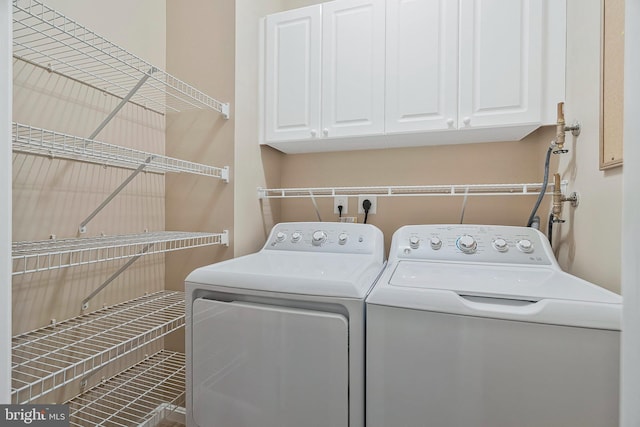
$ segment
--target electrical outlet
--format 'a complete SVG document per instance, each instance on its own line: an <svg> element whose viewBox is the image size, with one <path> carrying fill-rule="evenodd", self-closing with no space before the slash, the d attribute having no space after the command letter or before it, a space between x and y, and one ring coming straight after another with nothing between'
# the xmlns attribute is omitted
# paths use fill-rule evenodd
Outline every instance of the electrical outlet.
<svg viewBox="0 0 640 427"><path fill-rule="evenodd" d="M364 214L363 204L364 200L368 200L367 199L371 202L371 206L369 210L369 215L376 214L377 208L377 196L370 196L366 195L364 196L358 196L358 213L360 214Z"/></svg>
<svg viewBox="0 0 640 427"><path fill-rule="evenodd" d="M342 215L344 215L348 213L348 197L346 196L337 196L335 197L334 198L334 213L336 214L340 214L340 213L337 206L342 205Z"/></svg>

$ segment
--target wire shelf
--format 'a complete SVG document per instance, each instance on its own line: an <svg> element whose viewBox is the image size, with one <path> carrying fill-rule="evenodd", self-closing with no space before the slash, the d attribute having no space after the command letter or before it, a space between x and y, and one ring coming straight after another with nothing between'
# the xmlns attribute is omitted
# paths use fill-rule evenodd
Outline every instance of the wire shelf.
<svg viewBox="0 0 640 427"><path fill-rule="evenodd" d="M14 122L12 126L13 132L13 151L76 160L80 160L98 164L116 166L131 169L137 169L141 164L148 163L145 170L153 172L170 172L195 174L217 178L229 181L229 167L219 168L182 160L102 142L39 128Z"/></svg>
<svg viewBox="0 0 640 427"><path fill-rule="evenodd" d="M174 232L168 231L126 235L108 236L26 242L16 242L12 243L13 275L38 272L115 260L130 258L141 255L153 254L212 245L229 245L228 233L225 229L222 233L185 232Z"/></svg>
<svg viewBox="0 0 640 427"><path fill-rule="evenodd" d="M174 112L192 109L210 108L221 113L228 118L229 114L229 104L220 102L152 65L78 23L36 0L13 0L13 41L14 57L82 82L123 99L146 75L150 77L131 99L135 103L160 112Z"/></svg>
<svg viewBox="0 0 640 427"><path fill-rule="evenodd" d="M87 427L108 426L148 426L155 425L152 420L162 421L160 417L166 415L168 409L176 408L185 403L185 358L183 354L163 350L83 394L68 401L70 413L70 425Z"/></svg>
<svg viewBox="0 0 640 427"><path fill-rule="evenodd" d="M184 293L163 291L148 295L24 334L16 336L12 339L12 402L23 404L29 402L47 393L94 372L116 359L128 354L146 344L162 337L184 325L185 317L185 307Z"/></svg>
<svg viewBox="0 0 640 427"><path fill-rule="evenodd" d="M465 184L410 186L384 186L362 187L328 187L306 188L288 188L272 189L258 188L258 195L261 199L284 198L316 198L344 196L375 195L379 197L392 196L472 196L537 195L543 187L543 183L528 183L524 184ZM548 188L554 185L548 184Z"/></svg>

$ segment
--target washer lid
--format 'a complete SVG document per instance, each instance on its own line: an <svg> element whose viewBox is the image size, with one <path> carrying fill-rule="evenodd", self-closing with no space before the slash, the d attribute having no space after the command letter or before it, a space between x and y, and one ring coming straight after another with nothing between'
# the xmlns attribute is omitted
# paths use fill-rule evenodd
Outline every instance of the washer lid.
<svg viewBox="0 0 640 427"><path fill-rule="evenodd" d="M620 296L576 277L552 268L537 267L450 263L438 263L422 261L399 261L389 280L391 286L428 289L448 290L463 296L478 296L529 301L537 301L545 299L564 300L605 303L621 303Z"/></svg>
<svg viewBox="0 0 640 427"><path fill-rule="evenodd" d="M310 295L363 299L379 275L384 265L368 255L297 252L263 251L257 253L199 268L190 273L186 281L195 284L220 286L230 288Z"/></svg>

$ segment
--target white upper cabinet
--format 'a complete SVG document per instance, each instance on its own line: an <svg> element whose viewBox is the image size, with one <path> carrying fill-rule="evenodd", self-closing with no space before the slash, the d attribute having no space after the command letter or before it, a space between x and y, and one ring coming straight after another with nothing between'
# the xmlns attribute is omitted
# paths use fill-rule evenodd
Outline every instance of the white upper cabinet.
<svg viewBox="0 0 640 427"><path fill-rule="evenodd" d="M385 0L341 0L323 4L322 113L322 137L337 137L382 134L384 130L385 44Z"/></svg>
<svg viewBox="0 0 640 427"><path fill-rule="evenodd" d="M265 138L267 142L297 140L316 137L320 130L321 56L321 5L317 5L271 15L266 18L265 89Z"/></svg>
<svg viewBox="0 0 640 427"><path fill-rule="evenodd" d="M384 0L341 0L270 15L266 18L265 63L265 142L302 140L361 135L382 134L384 130L384 21Z"/></svg>
<svg viewBox="0 0 640 427"><path fill-rule="evenodd" d="M335 0L313 6L272 15L266 18L265 69L265 142L287 153L363 149L495 141L512 141L521 139L541 125L555 123L556 104L564 100L566 0Z"/></svg>
<svg viewBox="0 0 640 427"><path fill-rule="evenodd" d="M458 2L449 0L387 0L386 21L387 36L386 43L386 132L404 132L451 129L457 128L458 98Z"/></svg>
<svg viewBox="0 0 640 427"><path fill-rule="evenodd" d="M462 122L460 127L486 127L541 123L542 61L542 0L460 0L460 93L459 118Z"/></svg>

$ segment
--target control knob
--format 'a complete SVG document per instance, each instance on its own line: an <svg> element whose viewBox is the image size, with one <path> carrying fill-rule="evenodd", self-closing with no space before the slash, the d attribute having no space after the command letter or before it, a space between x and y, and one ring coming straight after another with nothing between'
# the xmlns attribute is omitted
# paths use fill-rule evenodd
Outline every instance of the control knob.
<svg viewBox="0 0 640 427"><path fill-rule="evenodd" d="M476 252L477 246L477 242L472 236L468 235L464 235L459 237L456 243L458 248L465 254L472 254Z"/></svg>
<svg viewBox="0 0 640 427"><path fill-rule="evenodd" d="M409 244L412 249L418 249L420 242L419 237L415 236L411 236L409 239Z"/></svg>
<svg viewBox="0 0 640 427"><path fill-rule="evenodd" d="M493 241L493 247L499 252L506 252L508 249L508 245L505 239L499 238L498 238Z"/></svg>
<svg viewBox="0 0 640 427"><path fill-rule="evenodd" d="M294 232L292 235L292 242L295 243L299 242L300 241L302 236L300 232Z"/></svg>
<svg viewBox="0 0 640 427"><path fill-rule="evenodd" d="M527 239L523 239L519 241L518 241L516 245L519 250L525 253L532 253L534 250L533 245L531 241Z"/></svg>
<svg viewBox="0 0 640 427"><path fill-rule="evenodd" d="M278 232L276 235L276 241L279 242L283 242L286 238L286 234L282 232Z"/></svg>
<svg viewBox="0 0 640 427"><path fill-rule="evenodd" d="M312 234L312 244L315 246L319 246L326 242L327 238L327 234L323 231L320 230L316 231Z"/></svg>
<svg viewBox="0 0 640 427"><path fill-rule="evenodd" d="M341 233L338 237L338 243L341 245L345 245L347 242L348 238L348 234L344 233Z"/></svg>
<svg viewBox="0 0 640 427"><path fill-rule="evenodd" d="M442 246L442 241L440 238L436 237L432 237L430 240L430 245L433 250L439 250Z"/></svg>

